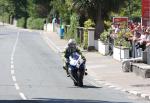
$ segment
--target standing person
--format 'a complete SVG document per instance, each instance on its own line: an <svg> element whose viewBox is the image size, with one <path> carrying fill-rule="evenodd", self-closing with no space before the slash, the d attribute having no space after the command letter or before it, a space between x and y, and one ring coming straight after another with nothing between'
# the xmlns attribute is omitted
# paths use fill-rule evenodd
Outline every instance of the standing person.
<svg viewBox="0 0 150 103"><path fill-rule="evenodd" d="M150 52L150 28L148 27L146 31L146 50Z"/></svg>
<svg viewBox="0 0 150 103"><path fill-rule="evenodd" d="M108 36L109 48L109 52L110 50L109 55L110 55L114 54L113 53L114 42L117 37L117 34L115 33L115 29L111 29L113 30L110 32L109 38Z"/></svg>
<svg viewBox="0 0 150 103"><path fill-rule="evenodd" d="M140 49L137 41L138 41L141 35L139 32L137 27L136 27L133 32L132 45L132 57L135 58L140 56L139 53L139 49Z"/></svg>

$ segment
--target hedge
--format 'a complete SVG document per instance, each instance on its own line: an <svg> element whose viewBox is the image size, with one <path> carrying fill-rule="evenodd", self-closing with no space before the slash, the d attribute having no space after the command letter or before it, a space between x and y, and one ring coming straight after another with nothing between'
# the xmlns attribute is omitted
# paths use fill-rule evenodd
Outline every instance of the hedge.
<svg viewBox="0 0 150 103"><path fill-rule="evenodd" d="M26 22L24 17L23 17L17 20L17 27L20 27L25 28L26 26Z"/></svg>
<svg viewBox="0 0 150 103"><path fill-rule="evenodd" d="M32 29L38 29L42 30L44 26L44 19L40 18L33 18L31 17L27 19L27 28Z"/></svg>
<svg viewBox="0 0 150 103"><path fill-rule="evenodd" d="M10 18L8 13L4 13L4 14L0 16L0 20L1 22L10 23Z"/></svg>

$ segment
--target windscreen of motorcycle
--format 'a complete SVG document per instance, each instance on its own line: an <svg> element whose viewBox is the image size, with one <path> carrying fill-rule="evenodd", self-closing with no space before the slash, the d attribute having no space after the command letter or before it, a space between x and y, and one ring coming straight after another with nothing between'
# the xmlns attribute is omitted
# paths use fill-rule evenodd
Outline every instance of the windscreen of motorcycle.
<svg viewBox="0 0 150 103"><path fill-rule="evenodd" d="M74 53L69 57L71 67L72 66L76 66L81 56L79 56L81 55L76 52Z"/></svg>

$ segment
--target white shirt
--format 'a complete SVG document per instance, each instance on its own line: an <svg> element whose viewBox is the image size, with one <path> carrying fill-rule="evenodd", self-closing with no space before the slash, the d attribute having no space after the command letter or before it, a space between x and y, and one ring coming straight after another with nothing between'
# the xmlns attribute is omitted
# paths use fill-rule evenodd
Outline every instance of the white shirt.
<svg viewBox="0 0 150 103"><path fill-rule="evenodd" d="M149 33L146 37L146 40L149 41L150 41L150 35Z"/></svg>

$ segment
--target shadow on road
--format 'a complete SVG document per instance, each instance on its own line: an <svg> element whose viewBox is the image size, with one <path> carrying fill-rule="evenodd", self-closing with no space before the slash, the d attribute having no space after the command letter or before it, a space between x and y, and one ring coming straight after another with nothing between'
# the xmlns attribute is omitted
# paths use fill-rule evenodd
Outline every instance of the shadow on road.
<svg viewBox="0 0 150 103"><path fill-rule="evenodd" d="M85 86L81 88L101 88L103 87L99 87L91 85L83 85Z"/></svg>
<svg viewBox="0 0 150 103"><path fill-rule="evenodd" d="M50 99L40 98L36 98L36 100L0 100L0 103L128 103L126 102L115 102L107 101L93 100L78 100L64 99Z"/></svg>
<svg viewBox="0 0 150 103"><path fill-rule="evenodd" d="M71 87L68 88L81 88L86 89L91 88L95 89L94 88L98 89L96 88L101 88L103 87L99 87L91 85L85 85L82 87L75 86Z"/></svg>

